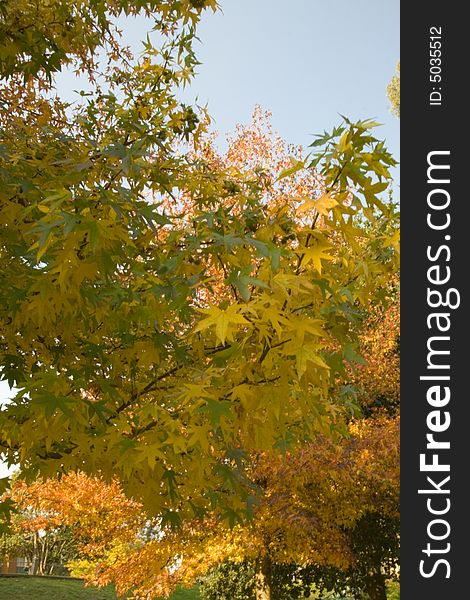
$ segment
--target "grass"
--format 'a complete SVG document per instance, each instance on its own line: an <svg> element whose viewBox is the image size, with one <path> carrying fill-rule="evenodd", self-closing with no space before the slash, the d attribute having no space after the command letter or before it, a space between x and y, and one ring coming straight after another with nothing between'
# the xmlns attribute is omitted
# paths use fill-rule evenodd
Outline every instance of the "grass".
<svg viewBox="0 0 470 600"><path fill-rule="evenodd" d="M116 600L117 597L112 588L85 588L83 582L75 580L51 579L36 577L0 577L0 600L112 600Z"/></svg>
<svg viewBox="0 0 470 600"><path fill-rule="evenodd" d="M202 599L196 587L191 589L182 589L176 590L174 594L171 596L170 600L198 600Z"/></svg>
<svg viewBox="0 0 470 600"><path fill-rule="evenodd" d="M0 600L119 600L112 587L104 588L86 588L80 580L53 579L37 577L0 577ZM170 600L201 600L197 587L191 589L179 589L171 596ZM387 593L389 600L400 600L399 585L391 583L388 587Z"/></svg>
<svg viewBox="0 0 470 600"><path fill-rule="evenodd" d="M112 587L102 588L95 588L85 587L82 581L61 579L52 579L37 577L0 577L0 600L119 600ZM182 589L177 591L172 595L171 600L200 600L200 596L196 588L188 590Z"/></svg>

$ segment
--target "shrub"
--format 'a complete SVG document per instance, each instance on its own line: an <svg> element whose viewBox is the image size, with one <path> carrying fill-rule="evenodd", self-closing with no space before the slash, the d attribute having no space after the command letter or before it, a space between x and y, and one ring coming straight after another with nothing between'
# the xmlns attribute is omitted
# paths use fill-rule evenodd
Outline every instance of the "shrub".
<svg viewBox="0 0 470 600"><path fill-rule="evenodd" d="M201 582L200 592L203 600L255 600L254 581L255 573L253 568L247 563L224 562L208 572Z"/></svg>

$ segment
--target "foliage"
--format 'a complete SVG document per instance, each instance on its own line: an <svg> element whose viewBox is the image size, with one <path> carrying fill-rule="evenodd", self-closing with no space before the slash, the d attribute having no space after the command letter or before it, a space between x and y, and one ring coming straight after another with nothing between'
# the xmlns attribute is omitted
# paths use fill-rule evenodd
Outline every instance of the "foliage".
<svg viewBox="0 0 470 600"><path fill-rule="evenodd" d="M38 3L33 3L26 0L2 0L0 4L0 39L2 43L2 52L0 56L0 75L7 78L21 72L25 80L31 77L51 76L54 72L71 63L81 69L93 72L96 66L96 57L100 49L105 49L111 58L123 59L123 49L119 43L119 31L116 26L116 18L122 15L133 16L142 13L153 19L155 24L155 30L164 33L177 25L179 21L195 23L199 20L201 10L207 6L216 7L214 0L135 0L131 3L126 0L49 0Z"/></svg>
<svg viewBox="0 0 470 600"><path fill-rule="evenodd" d="M255 600L256 596L255 586L256 582L255 564L246 561L238 563L227 561L216 566L201 578L200 592L203 600ZM310 594L313 582L310 570L294 564L274 564L272 576L272 596L277 600L294 600L305 597Z"/></svg>
<svg viewBox="0 0 470 600"><path fill-rule="evenodd" d="M387 599L390 600L400 600L400 590L399 583L395 582L389 582L388 586L387 587Z"/></svg>
<svg viewBox="0 0 470 600"><path fill-rule="evenodd" d="M4 557L11 557L20 556L26 558L26 566L28 573L42 575L64 575L68 573L65 566L77 553L75 539L69 527L65 526L58 526L53 529L41 530L29 530L25 527L28 516L20 513L14 516L12 524L13 533L6 532L1 535L0 542L0 555Z"/></svg>
<svg viewBox="0 0 470 600"><path fill-rule="evenodd" d="M397 268L398 239L395 207L383 201L395 161L371 131L376 123L345 121L330 134L319 135L309 156L264 133L260 114L251 127L239 129L225 156L218 155L207 133L208 116L176 99L198 64L191 47L201 10L215 2L141 0L130 7L125 0L51 0L35 8L24 0L2 3L1 34L7 42L0 64L3 73L0 152L1 297L0 366L2 377L20 391L0 412L0 448L9 463L18 463L30 482L39 474L53 478L17 488L15 500L37 503L36 528L46 518L80 526L89 579L102 585L114 580L120 593L132 589L143 598L168 593L180 581L187 584L214 560L277 557L278 563L290 563L300 556L344 566L348 561L345 527L357 522L371 500L342 463L356 465L368 485L379 480L367 460L370 442L382 461L381 447L368 439L367 425L352 432L352 447L335 443L356 408L352 391L340 385L349 366L358 362L358 329L367 307ZM144 53L136 61L122 45L112 24L117 14L133 14L141 9L154 15L158 35L144 41ZM66 64L87 73L91 89L75 105L64 104L55 94L53 73ZM290 480L294 482L299 495L291 502ZM241 526L244 517L257 515L248 527ZM220 522L240 523L230 532ZM390 489L386 478L376 493Z"/></svg>
<svg viewBox="0 0 470 600"><path fill-rule="evenodd" d="M250 562L257 575L261 572L269 579L271 591L275 580L273 569L287 570L289 578L293 564L309 567L323 564L325 571L302 571L302 578L324 584L327 589L337 589L334 579L340 571L365 584L363 574L370 569L391 569L396 563L398 504L398 419L376 418L351 424L351 436L336 443L324 436L293 454L260 456L250 475L252 482L264 489L264 495L253 509L253 518L249 523L228 529L214 518L188 523L177 531L166 530L162 537L150 540L134 551L129 551L116 562L101 566L101 582L114 581L122 591L133 587L137 596L144 598L165 594L178 584L189 585L213 566L225 561ZM383 522L389 520L394 526L378 532L384 537L369 547L370 537L364 536L361 524L368 522L377 512ZM219 586L223 572L219 572L210 585ZM170 571L161 570L164 563L174 566ZM388 554L383 549L391 542ZM377 532L377 522L371 532Z"/></svg>
<svg viewBox="0 0 470 600"><path fill-rule="evenodd" d="M251 600L255 597L254 586L255 570L247 563L235 563L227 561L210 570L201 580L201 585L200 589L201 595L204 600Z"/></svg>
<svg viewBox="0 0 470 600"><path fill-rule="evenodd" d="M98 84L87 100L72 109L44 92L33 80L21 90L13 76L4 86L3 136L0 154L2 245L2 376L20 389L15 399L1 410L1 445L8 462L20 464L25 476L48 475L79 469L122 481L128 495L137 497L151 515L162 515L165 523L176 524L216 505L228 520L236 520L247 508L252 491L243 470L250 454L308 439L317 431L337 430L352 408L334 402L330 393L338 370L354 356L355 334L353 326L359 307L396 268L397 239L387 225L395 219L393 209L382 202L380 194L388 187L393 159L371 133L373 122L346 123L317 140L315 158L294 159L279 174L222 163L218 169L197 150L202 128L193 109L177 104L174 87L185 83L196 61L190 47L192 32L182 28L160 51L147 42L145 55L134 64L127 62L104 76L110 91L104 94ZM304 168L310 184L304 197L292 197L280 188ZM278 202L266 202L267 189L276 190ZM196 149L182 150L188 138ZM178 210L167 211L170 197ZM358 226L366 220L371 224L370 231Z"/></svg>
<svg viewBox="0 0 470 600"><path fill-rule="evenodd" d="M396 68L396 72L390 81L387 87L387 95L391 105L391 109L395 116L400 117L400 63L398 63Z"/></svg>
<svg viewBox="0 0 470 600"><path fill-rule="evenodd" d="M136 542L142 521L140 505L126 498L116 483L106 484L98 478L91 478L79 473L72 473L63 477L60 482L56 480L36 481L29 485L20 479L16 480L8 497L15 502L16 509L12 521L12 532L3 536L4 543L15 544L14 549L29 557L30 573L49 574L52 568L60 564L74 567L79 555L82 559L98 561L105 556L123 552L129 544Z"/></svg>
<svg viewBox="0 0 470 600"><path fill-rule="evenodd" d="M374 595L365 595L365 587L371 573L381 572L385 577L396 577L399 555L399 521L397 515L393 517L383 515L378 512L367 512L356 522L350 531L349 544L354 560L347 569L340 569L331 565L314 563L301 565L285 563L272 565L271 597L277 600L301 598L311 594L315 590L320 591L319 597L335 597L374 598ZM246 562L237 563L223 563L213 569L202 579L201 591L203 598L213 600L226 598L255 599L255 562ZM391 582L387 586L387 596L388 600L399 599L399 585ZM243 580L243 589L239 589L238 584Z"/></svg>
<svg viewBox="0 0 470 600"><path fill-rule="evenodd" d="M380 599L386 600L388 596L396 597L397 588L392 588L393 592L385 593L387 578L396 579L399 559L399 518L384 517L383 514L371 512L363 516L355 525L351 532L351 548L356 558L349 568L344 570L325 565L312 565L307 569L311 580L318 587L322 589L331 590L340 595L352 595L359 598L366 598L371 600Z"/></svg>
<svg viewBox="0 0 470 600"><path fill-rule="evenodd" d="M385 301L371 306L359 332L359 353L362 359L353 369L349 369L347 375L347 383L353 386L357 395L357 400L363 415L368 416L384 413L393 417L399 413L400 387L400 301L398 277L394 276L390 280L386 293Z"/></svg>
<svg viewBox="0 0 470 600"><path fill-rule="evenodd" d="M355 559L346 570L330 566L313 565L308 569L311 578L319 586L343 594L351 591L360 596L367 592L367 597L385 599L385 579L395 580L398 574L399 554L399 519L397 503L395 510L390 511L390 498L383 490L377 496L376 505L363 515L349 530L349 546ZM372 306L360 332L360 353L364 360L348 378L357 391L358 399L364 414L368 416L370 423L398 423L400 386L399 367L399 337L400 331L399 292L397 279L392 277L388 291L387 303ZM399 466L398 445L398 428L391 438L386 435L383 440L396 444L392 459L395 463L395 476L398 475ZM395 478L395 498L394 502L398 503L398 482ZM388 463L385 473L391 474L393 469L392 463ZM375 462L376 458L372 451L369 459ZM370 482L371 490L375 490L376 483Z"/></svg>

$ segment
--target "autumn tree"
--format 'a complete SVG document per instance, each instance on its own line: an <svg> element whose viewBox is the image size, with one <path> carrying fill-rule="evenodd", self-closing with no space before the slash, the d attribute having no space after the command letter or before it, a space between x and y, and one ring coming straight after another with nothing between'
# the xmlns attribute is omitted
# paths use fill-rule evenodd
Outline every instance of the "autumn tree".
<svg viewBox="0 0 470 600"><path fill-rule="evenodd" d="M145 518L140 504L126 498L117 482L106 483L99 477L89 477L82 473L71 473L60 479L37 480L29 485L18 476L6 496L15 503L15 513L12 519L10 533L3 536L2 541L5 546L14 544L14 548L29 558L30 565L29 574L47 575L58 563L63 566L77 569L92 565L93 571L99 570L101 561L111 560L131 546L138 544L145 530Z"/></svg>
<svg viewBox="0 0 470 600"><path fill-rule="evenodd" d="M253 507L252 519L228 529L216 516L186 523L178 530L167 530L162 537L149 540L139 548L131 549L117 561L103 566L100 575L102 582L114 582L121 593L132 588L138 598L150 598L166 595L177 585L190 585L214 566L230 561L252 566L254 576L254 594L257 600L271 599L274 585L273 576L283 565L289 569L298 564L320 588L342 591L346 588L366 593L371 600L384 599L385 581L396 569L397 528L384 529L380 540L364 535L365 529L376 534L378 527L366 529L372 521L397 523L399 506L398 420L377 417L371 420L359 421L350 424L350 437L337 442L323 436L294 453L260 455L249 474L252 484L264 490ZM162 564L171 565L171 570L162 569ZM94 583L101 581L95 576Z"/></svg>
<svg viewBox="0 0 470 600"><path fill-rule="evenodd" d="M268 485L255 471L275 447L291 452L301 443L343 431L353 408L335 392L346 363L355 361L361 309L397 269L394 208L383 202L394 160L371 132L373 122L345 123L316 139L313 155L305 157L297 148L288 154L256 128L239 130L226 157L217 156L205 135L207 119L201 111L178 101L178 89L190 80L196 60L191 46L202 10L216 5L211 1L140 0L53 1L38 4L4 1L0 17L2 94L0 159L1 285L0 366L3 378L20 391L0 412L2 453L9 463L19 463L26 478L80 471L122 481L128 496L139 498L138 511L160 532L143 543L133 543L145 526L126 502L128 535L108 521L110 537L97 526L79 487L67 490L70 498L79 498L76 509L51 492L73 484L73 475L55 488L17 491L16 502L39 502L39 512L54 520L59 502L67 523L80 522L91 538L87 558L101 567L88 575L96 583L116 582L119 591L134 590L141 598L168 592L177 581L189 581L204 565L195 564L208 539L201 535L201 519L215 550L236 553L237 536L256 552L260 589L269 588L270 549L289 548L270 528L260 542L254 528L221 529L220 517L234 524L253 512L261 488L266 491L257 522L263 532L263 513L271 520ZM340 526L323 535L328 519L310 523L304 513L301 552L341 563L347 559ZM115 17L140 13L152 18L157 35L146 38L143 55L136 60L120 42ZM92 88L73 106L61 101L54 86L54 73L65 66L84 72ZM281 509L273 523L286 521Z"/></svg>
<svg viewBox="0 0 470 600"><path fill-rule="evenodd" d="M372 123L346 123L317 141L318 155L305 159L300 148L289 147L271 131L267 116L257 107L252 124L237 129L224 156L217 152L209 136L202 134L189 145L179 138L172 141L178 147L179 177L186 170L185 179L169 191L143 188L140 193L159 202L137 205L138 210L154 209L152 226L132 230L134 238L122 249L108 240L115 265L104 280L85 276L76 289L65 276L68 282L56 299L73 297L90 320L100 314L103 320L87 331L70 312L65 311L77 328L73 334L60 323L60 337L54 340L54 378L41 364L33 363L28 381L15 403L5 410L6 424L25 417L33 424L48 422L46 441L30 431L25 462L51 471L76 467L116 474L147 503L149 521L159 533L142 544L99 545L100 552L87 555L82 567L93 584L116 583L120 593L132 589L143 598L167 593L179 582L189 582L210 564L201 556L245 556L239 548L247 546L259 573L259 588L268 587L272 553L279 563L308 556L320 562L346 566L349 554L341 520L332 510L340 496L331 496L330 481L317 463L314 479L329 500L320 519L304 506L289 505L285 489L281 508L262 505L252 528L223 529L216 513L206 517L202 527L212 532L212 551L201 532L202 511L219 506L219 514L236 524L242 509L251 514L262 490L269 497L264 479L253 471L253 457L262 456L276 445L285 450L321 431L328 437L336 430L345 432L344 420L354 409L340 384L349 363L357 361L360 324L377 289L386 284L396 268L395 211L380 198L388 183L387 165L394 162L370 131ZM50 286L57 281L45 265L63 255L62 223L34 268L29 275L45 277ZM69 255L75 269L106 257L104 240L96 237L97 257L87 242L81 250L85 258ZM100 231L120 229L123 212L104 224L96 215ZM325 436L325 461L334 459L333 447ZM59 219L73 199L72 195L60 201ZM299 469L297 464L277 478L279 484ZM57 219L50 210L38 209L37 217ZM112 193L113 203L126 191L120 186ZM82 243L90 233L77 225ZM31 461L39 445L41 464ZM179 531L168 526L180 523L179 513L185 517ZM18 367L10 364L9 376L18 375ZM244 496L230 498L229 490L241 491ZM298 523L290 537L286 525ZM58 348L67 350L68 365ZM180 569L167 569L181 559ZM126 185L135 176L127 170ZM104 318L111 306L113 319ZM53 389L64 389L57 398ZM89 193L78 186L80 196ZM76 436L75 446L66 446Z"/></svg>
<svg viewBox="0 0 470 600"><path fill-rule="evenodd" d="M338 362L345 360L357 337L351 325L358 308L396 267L395 258L383 251L397 244L382 223L395 217L381 195L389 186L392 157L371 132L373 122L347 122L316 140L316 155L296 158L272 181L250 164L218 165L194 151L206 125L197 110L178 101L176 91L190 79L196 61L191 45L201 11L213 1L127 1L75 2L70 0L33 5L26 2L3 2L0 31L7 45L1 62L2 94L0 161L1 297L0 361L2 377L20 391L0 412L2 453L8 462L20 464L25 477L48 476L75 470L102 474L110 481L115 475L150 514L175 525L214 508L230 521L248 510L253 493L245 469L248 456L279 446L289 446L336 427L349 410L330 395ZM142 56L136 60L121 46L112 18L141 10L154 20L158 47L147 38ZM54 87L54 71L66 66L86 72L92 89L74 107L60 100ZM266 202L266 186L278 187L302 170L320 185L290 202ZM169 199L182 210L168 210ZM334 346L337 362L329 360ZM367 220L370 231L358 226Z"/></svg>
<svg viewBox="0 0 470 600"><path fill-rule="evenodd" d="M396 67L396 72L390 81L387 87L387 95L390 102L392 112L395 116L400 117L400 63L398 63Z"/></svg>
<svg viewBox="0 0 470 600"><path fill-rule="evenodd" d="M0 534L0 555L5 561L10 557L24 557L26 561L25 568L29 575L62 575L67 573L66 564L77 556L76 542L70 527L57 523L53 526L44 528L28 527L33 516L31 507L23 509L17 507L17 511L12 517L9 530Z"/></svg>

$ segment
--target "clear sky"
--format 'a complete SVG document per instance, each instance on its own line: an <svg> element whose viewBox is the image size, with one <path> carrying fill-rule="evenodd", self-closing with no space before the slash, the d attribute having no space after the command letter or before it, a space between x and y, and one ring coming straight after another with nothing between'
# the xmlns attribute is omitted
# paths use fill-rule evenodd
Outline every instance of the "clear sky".
<svg viewBox="0 0 470 600"><path fill-rule="evenodd" d="M274 127L289 142L307 145L312 141L312 134L330 129L341 121L338 112L352 119L374 118L385 125L377 132L380 138L386 138L389 149L398 160L399 150L399 122L390 112L386 91L387 83L393 75L399 58L399 0L249 0L221 0L222 12L206 14L199 29L200 44L197 48L197 55L202 64L198 68L198 75L191 87L201 103L209 102L209 113L215 118L215 128L222 133L232 130L236 122L247 122L256 103L272 111Z"/></svg>
<svg viewBox="0 0 470 600"><path fill-rule="evenodd" d="M222 12L205 14L198 32L201 43L196 46L197 55L202 64L198 68L198 74L187 93L188 97L197 97L200 104L207 104L216 129L222 134L233 130L236 123L249 121L254 105L258 103L273 113L273 126L289 142L306 146L313 140L312 134L329 130L341 120L339 113L351 119L374 118L384 125L376 133L379 138L386 139L389 150L399 160L399 121L391 114L386 94L386 86L393 74L399 57L399 0L220 0ZM141 48L139 41L146 30L142 20L126 20L123 24L126 41L138 52ZM66 73L59 78L59 88L64 95L74 99L73 90L79 87L71 74ZM7 383L0 383L0 401L11 396Z"/></svg>

